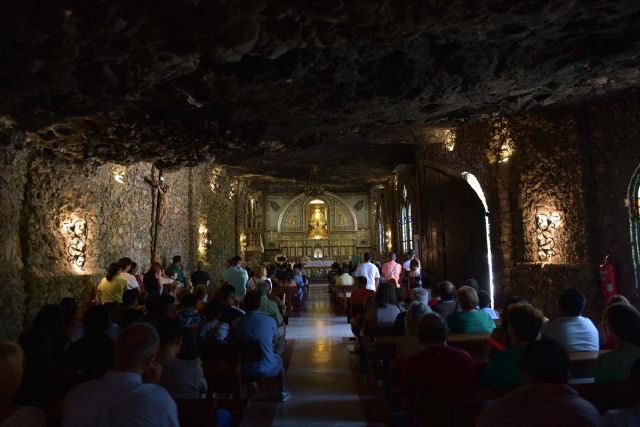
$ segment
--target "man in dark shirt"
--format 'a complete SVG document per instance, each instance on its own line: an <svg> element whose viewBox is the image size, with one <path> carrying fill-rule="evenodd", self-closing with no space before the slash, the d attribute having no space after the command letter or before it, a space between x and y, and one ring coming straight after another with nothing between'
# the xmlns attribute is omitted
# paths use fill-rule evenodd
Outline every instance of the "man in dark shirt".
<svg viewBox="0 0 640 427"><path fill-rule="evenodd" d="M197 262L196 267L198 268L191 275L192 286L195 287L199 285L203 285L208 286L210 281L209 274L204 270L204 266L202 262Z"/></svg>
<svg viewBox="0 0 640 427"><path fill-rule="evenodd" d="M417 395L445 390L471 388L475 385L478 375L477 363L467 352L452 348L447 346L448 329L445 320L436 313L427 313L421 318L418 333L418 337L425 349L408 360L402 372L402 396L404 405L408 410L413 407L412 399Z"/></svg>
<svg viewBox="0 0 640 427"><path fill-rule="evenodd" d="M235 287L225 283L216 293L216 298L220 300L224 308L222 309L221 314L218 320L221 322L230 324L231 326L236 319L245 315L244 311L241 310L235 306Z"/></svg>
<svg viewBox="0 0 640 427"><path fill-rule="evenodd" d="M451 282L445 281L441 282L437 285L438 289L438 294L440 298L439 302L431 307L433 311L437 313L445 320L449 315L455 311L457 306L455 298L455 286Z"/></svg>

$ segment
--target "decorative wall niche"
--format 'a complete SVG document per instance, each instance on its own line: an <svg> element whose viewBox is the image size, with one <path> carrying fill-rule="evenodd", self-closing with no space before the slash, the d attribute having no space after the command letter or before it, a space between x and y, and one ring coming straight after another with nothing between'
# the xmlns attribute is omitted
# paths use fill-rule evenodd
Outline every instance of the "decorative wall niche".
<svg viewBox="0 0 640 427"><path fill-rule="evenodd" d="M537 210L535 216L535 229L537 245L537 253L538 259L542 262L552 262L554 257L558 256L557 240L559 236L559 230L562 224L561 213L553 210Z"/></svg>
<svg viewBox="0 0 640 427"><path fill-rule="evenodd" d="M487 153L487 157L490 163L504 163L508 161L514 153L516 148L515 143L511 135L509 119L503 118L498 118L491 122L490 127L492 130L492 134Z"/></svg>
<svg viewBox="0 0 640 427"><path fill-rule="evenodd" d="M76 273L84 272L87 259L88 220L86 214L81 216L73 215L62 221L61 228L62 233L65 240L64 244L66 252L66 259L70 264Z"/></svg>
<svg viewBox="0 0 640 427"><path fill-rule="evenodd" d="M451 128L453 129L445 129L443 132L443 142L445 150L446 151L450 152L454 150L455 149L457 133L456 129Z"/></svg>

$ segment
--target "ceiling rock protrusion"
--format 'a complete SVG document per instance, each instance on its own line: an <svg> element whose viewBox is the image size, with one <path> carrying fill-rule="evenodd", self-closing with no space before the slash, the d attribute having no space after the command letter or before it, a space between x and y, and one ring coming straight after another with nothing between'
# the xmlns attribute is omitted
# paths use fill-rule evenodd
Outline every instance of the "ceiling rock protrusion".
<svg viewBox="0 0 640 427"><path fill-rule="evenodd" d="M553 105L575 104L595 96L614 94L640 85L640 2L629 0L611 2L587 0L501 1L474 2L464 1L327 0L312 2L285 0L53 0L46 2L23 0L0 3L0 116L11 116L16 132L22 132L50 154L83 161L146 160L168 167L192 164L215 157L221 162L276 177L304 179L304 169L296 166L315 158L339 158L318 173L334 181L361 180L388 170L391 162L404 160L413 153L407 138L415 127L477 119Z"/></svg>

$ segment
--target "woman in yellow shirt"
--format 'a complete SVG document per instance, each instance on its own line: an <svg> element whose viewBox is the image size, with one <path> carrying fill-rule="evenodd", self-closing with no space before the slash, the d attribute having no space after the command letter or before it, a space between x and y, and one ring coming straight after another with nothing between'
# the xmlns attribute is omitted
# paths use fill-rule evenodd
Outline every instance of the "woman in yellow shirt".
<svg viewBox="0 0 640 427"><path fill-rule="evenodd" d="M98 286L99 300L101 304L112 302L118 303L122 303L122 297L127 285L126 281L118 276L121 271L120 265L116 263L113 263L108 266L106 277L102 279L102 280Z"/></svg>

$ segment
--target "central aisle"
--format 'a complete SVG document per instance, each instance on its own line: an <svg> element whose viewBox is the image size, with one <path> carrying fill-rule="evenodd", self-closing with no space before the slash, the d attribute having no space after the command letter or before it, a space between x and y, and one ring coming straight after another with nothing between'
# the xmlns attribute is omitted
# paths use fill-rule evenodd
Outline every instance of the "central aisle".
<svg viewBox="0 0 640 427"><path fill-rule="evenodd" d="M287 331L287 338L294 341L292 358L287 373L288 386L294 397L287 403L278 405L274 426L367 426L358 394L357 386L349 364L349 346L344 343L352 334L345 316L338 316L333 313L326 285L311 285L309 294L305 296L302 309L290 319Z"/></svg>

